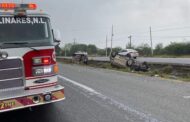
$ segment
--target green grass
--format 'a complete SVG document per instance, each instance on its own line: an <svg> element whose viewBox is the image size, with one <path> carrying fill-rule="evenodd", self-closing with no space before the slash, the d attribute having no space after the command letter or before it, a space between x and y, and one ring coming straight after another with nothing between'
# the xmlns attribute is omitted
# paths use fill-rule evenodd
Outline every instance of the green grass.
<svg viewBox="0 0 190 122"><path fill-rule="evenodd" d="M112 67L110 63L95 62L91 61L90 61L88 65L87 66L98 68L110 69L113 70L125 72L134 73L148 76L152 77L156 77L156 76L168 79L178 80L186 82L190 82L190 74L187 72L190 72L189 69L185 69L181 68L175 71L175 72L179 72L183 75L175 76L172 74L174 69L172 68L174 67L167 65L169 66L162 66L150 65L151 70L147 72L135 71L131 71L130 68L125 68L113 66ZM63 60L65 61L57 61L59 62L68 64L72 64L72 62L68 60ZM87 65L83 64L79 63L79 65L85 66Z"/></svg>

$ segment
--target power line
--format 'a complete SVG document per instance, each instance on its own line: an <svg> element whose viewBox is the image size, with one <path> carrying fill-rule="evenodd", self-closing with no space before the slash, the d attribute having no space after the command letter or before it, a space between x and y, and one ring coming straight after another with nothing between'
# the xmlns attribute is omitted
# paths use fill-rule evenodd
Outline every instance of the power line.
<svg viewBox="0 0 190 122"><path fill-rule="evenodd" d="M155 32L169 31L172 30L179 30L190 29L190 26L184 26L180 27L176 27L166 28L156 29L152 29L152 33ZM135 33L132 35L136 35L148 33L148 31L143 31L139 33Z"/></svg>
<svg viewBox="0 0 190 122"><path fill-rule="evenodd" d="M154 38L179 38L190 37L190 35L186 35L188 36L154 36ZM135 36L133 37L140 38L148 38L148 36Z"/></svg>
<svg viewBox="0 0 190 122"><path fill-rule="evenodd" d="M179 30L190 29L190 26L186 26L188 27L182 27L170 28L161 29L155 30L152 32L157 32L166 31L175 30Z"/></svg>

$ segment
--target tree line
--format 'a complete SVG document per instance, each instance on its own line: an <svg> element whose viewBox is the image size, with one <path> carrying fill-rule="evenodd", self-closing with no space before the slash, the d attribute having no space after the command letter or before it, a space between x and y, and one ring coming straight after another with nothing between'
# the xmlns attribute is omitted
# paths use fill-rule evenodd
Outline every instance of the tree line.
<svg viewBox="0 0 190 122"><path fill-rule="evenodd" d="M62 56L72 56L75 52L80 51L86 52L90 55L99 56L105 56L106 54L106 49L100 49L95 46L97 45L89 44L90 45L83 44L79 44L67 43L69 44L65 44L65 46L61 48L62 47L57 46L56 49L56 54ZM154 55L174 55L178 56L183 55L190 55L190 42L183 42L179 43L173 42L166 46L165 45L164 47L162 43L157 44L154 49L154 51L153 49ZM148 44L144 43L146 44L141 44L141 45L136 47L134 46L130 47L138 51L141 56L151 56L151 48ZM117 52L123 49L120 47L116 47L112 49L113 51ZM111 51L111 49L109 48L107 48L107 55L109 55ZM127 45L126 48L129 48L129 45Z"/></svg>
<svg viewBox="0 0 190 122"><path fill-rule="evenodd" d="M99 56L105 56L106 54L106 49L100 49L95 46L97 45L89 44L90 45L82 44L77 44L67 43L69 44L65 44L65 46L61 48L62 47L57 46L56 49L56 54L59 56L72 56L75 52L79 51L86 52L90 55ZM113 48L113 51L117 51L117 52L123 49L119 47L115 47L117 48ZM111 51L111 48L107 48L107 55L109 55Z"/></svg>
<svg viewBox="0 0 190 122"><path fill-rule="evenodd" d="M164 47L162 43L160 43L156 45L154 50L153 51L155 56L161 55L178 56L186 55L190 55L190 42L173 42L169 44L170 45L165 46ZM145 56L151 56L151 48L148 44L144 44L135 48L140 54L140 55Z"/></svg>

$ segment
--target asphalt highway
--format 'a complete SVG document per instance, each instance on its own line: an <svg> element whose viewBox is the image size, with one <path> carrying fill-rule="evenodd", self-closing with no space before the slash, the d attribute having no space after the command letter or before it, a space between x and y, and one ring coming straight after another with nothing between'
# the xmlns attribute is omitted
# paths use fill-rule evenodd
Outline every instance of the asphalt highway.
<svg viewBox="0 0 190 122"><path fill-rule="evenodd" d="M72 122L189 122L190 118L190 84L183 82L151 77L128 73L96 68L88 67L84 67L76 65L60 64L60 68L59 83L65 87L65 91L66 99L60 102L38 107L35 107L31 110L27 109L8 112L0 114L0 121L3 122Z"/></svg>

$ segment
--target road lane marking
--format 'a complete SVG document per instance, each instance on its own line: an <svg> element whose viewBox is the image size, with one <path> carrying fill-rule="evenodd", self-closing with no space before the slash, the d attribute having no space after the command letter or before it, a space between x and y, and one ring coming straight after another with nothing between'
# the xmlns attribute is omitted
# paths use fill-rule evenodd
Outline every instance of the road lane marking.
<svg viewBox="0 0 190 122"><path fill-rule="evenodd" d="M78 86L90 92L96 93L94 92L97 92L93 89L84 85L72 80L65 77L59 75L59 78L63 79L72 83L73 84Z"/></svg>
<svg viewBox="0 0 190 122"><path fill-rule="evenodd" d="M113 105L114 105L120 109L121 109L127 112L133 113L140 117L141 118L145 119L145 122L163 122L152 117L151 116L150 114L146 114L142 112L136 110L128 106L124 105L124 104L117 101L109 97L104 95L89 87L85 85L81 84L76 81L70 79L63 76L59 75L59 78L63 80L64 81L70 82L71 83L85 90L86 92L87 90L90 94L88 95L96 95L97 97L102 99L103 100L108 102L108 100L110 104Z"/></svg>
<svg viewBox="0 0 190 122"><path fill-rule="evenodd" d="M190 99L190 96L183 96L184 99Z"/></svg>

